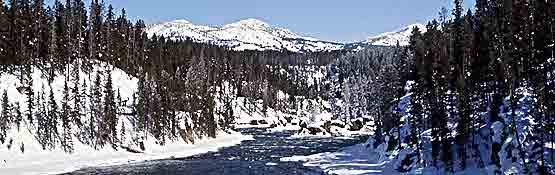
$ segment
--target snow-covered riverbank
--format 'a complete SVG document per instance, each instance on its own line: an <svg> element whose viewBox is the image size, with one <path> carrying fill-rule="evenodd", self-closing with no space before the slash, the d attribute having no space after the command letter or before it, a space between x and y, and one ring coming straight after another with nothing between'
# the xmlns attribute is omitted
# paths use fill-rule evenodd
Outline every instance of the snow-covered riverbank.
<svg viewBox="0 0 555 175"><path fill-rule="evenodd" d="M343 148L343 149L337 152L329 152L316 154L305 156L300 156L286 157L279 159L283 162L303 162L304 166L317 168L328 174L347 175L370 174L400 174L392 168L389 160L384 160L380 158L380 154L368 148L366 143L363 143Z"/></svg>
<svg viewBox="0 0 555 175"><path fill-rule="evenodd" d="M80 169L85 167L96 166L116 165L149 160L162 159L176 157L185 157L208 152L216 151L220 148L236 145L241 143L241 141L252 139L253 137L249 135L243 135L237 132L225 133L227 132L219 132L217 138L213 139L206 139L199 140L194 144L186 144L182 141L170 142L163 146L153 143L145 143L146 150L142 153L135 153L129 152L123 149L116 150L107 147L99 150L95 150L89 146L78 143L75 146L75 152L71 154L66 153L61 150L45 151L41 149L39 145L25 145L25 153L21 153L20 149L0 149L0 174L22 175L47 174L51 174L68 172Z"/></svg>

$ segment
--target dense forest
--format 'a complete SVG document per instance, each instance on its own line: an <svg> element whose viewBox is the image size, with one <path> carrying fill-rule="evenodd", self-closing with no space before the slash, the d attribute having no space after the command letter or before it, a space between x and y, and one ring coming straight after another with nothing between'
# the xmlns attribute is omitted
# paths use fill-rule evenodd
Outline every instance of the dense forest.
<svg viewBox="0 0 555 175"><path fill-rule="evenodd" d="M554 173L555 122L554 47L555 2L542 0L477 0L474 9L464 12L461 0L455 0L451 15L447 9L440 10L439 18L428 23L426 32L414 27L409 46L371 46L359 51L350 50L312 53L296 53L285 51L237 51L221 46L193 42L189 40L174 40L145 33L146 24L141 20L131 23L123 9L117 15L113 6L92 0L89 10L81 0L55 1L53 5L47 7L42 0L12 0L6 3L0 0L0 74L15 75L19 81L17 90L25 96L25 100L12 99L6 90L2 94L0 121L0 143L10 142L10 130L30 130L45 150L60 148L67 152L73 152L73 139L97 149L107 146L120 149L126 132L133 131L132 142L140 144L146 135L151 135L163 144L168 141L182 138L184 132L193 132L200 136L216 137L216 131L232 129L235 120L233 102L244 97L243 106L266 112L270 109L296 115L301 110L325 111L333 114L333 119L348 122L352 119L369 116L375 133L371 138L373 148L386 147L384 151L401 162L397 170L407 172L419 169L449 174L479 167L498 174L514 169L527 174L545 174ZM120 70L137 79L137 91L129 98L122 98L119 89L114 89L113 70ZM63 88L58 95L53 83L58 76L63 78ZM33 84L37 78L47 80L45 84Z"/></svg>
<svg viewBox="0 0 555 175"><path fill-rule="evenodd" d="M246 97L245 105L257 103L259 99L264 99L264 108L287 108L288 100L296 98L278 99L276 95L278 91L295 96L299 94L312 94L309 98L321 97L323 89L307 83L307 72L326 65L343 52L309 53L302 54L283 51L248 51L238 52L219 46L197 43L187 40L170 40L162 36L148 36L144 31L146 26L142 20L133 23L127 18L124 8L117 16L111 6L92 0L89 12L81 0L69 0L64 3L57 1L51 6L45 6L43 0L29 1L13 1L1 6L0 17L1 22L0 61L2 74L16 75L19 81L17 90L27 98L23 103L10 98L5 90L2 100L2 115L0 125L0 142L9 142L7 133L16 126L17 130L30 129L44 149L53 149L59 146L68 152L72 152L72 137L97 149L109 145L117 149L130 127L136 133L150 134L164 144L165 139L176 139L185 131L193 131L200 136L216 137L216 130L229 128L234 119L231 103L237 97ZM119 89L113 89L113 69L119 69L138 79L136 92L132 98L122 99ZM57 77L63 77L63 88L59 94L55 94L53 83ZM33 85L33 78L48 80L45 84ZM126 128L123 118L133 125ZM139 134L133 142L141 142Z"/></svg>
<svg viewBox="0 0 555 175"><path fill-rule="evenodd" d="M553 1L495 0L477 0L475 10L464 13L461 0L455 0L451 16L444 8L440 13L439 19L428 23L426 33L421 33L419 28L414 29L411 39L408 69L402 70L401 78L408 80L407 95L398 107L390 110L393 120L382 119L385 129L373 136L377 143L385 142L382 133L388 137L388 150L401 150L409 152L405 157L400 157L404 163L398 170L405 171L420 167L435 167L435 171L448 173L463 172L470 173L469 169L482 168L494 173L518 172L524 174L553 174L554 156L553 147L555 135L554 102L554 62L553 51L555 19L555 5ZM401 123L387 126L391 122L397 123L401 117Z"/></svg>

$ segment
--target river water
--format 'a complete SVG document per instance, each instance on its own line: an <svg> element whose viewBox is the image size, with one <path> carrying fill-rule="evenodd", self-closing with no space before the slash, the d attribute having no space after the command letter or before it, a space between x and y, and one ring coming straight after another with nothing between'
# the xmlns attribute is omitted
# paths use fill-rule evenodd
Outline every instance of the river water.
<svg viewBox="0 0 555 175"><path fill-rule="evenodd" d="M359 136L351 138L292 138L293 131L273 132L269 132L264 128L248 128L239 130L243 134L254 135L254 140L247 140L238 145L221 149L217 152L212 152L185 158L155 160L129 164L113 166L93 167L83 169L65 174L70 175L93 174L106 174L157 175L225 175L289 175L300 174L304 175L323 174L316 167L304 167L301 162L280 162L280 158L298 155L304 156L324 152L334 152L343 147L349 146L363 142L368 138L364 136Z"/></svg>

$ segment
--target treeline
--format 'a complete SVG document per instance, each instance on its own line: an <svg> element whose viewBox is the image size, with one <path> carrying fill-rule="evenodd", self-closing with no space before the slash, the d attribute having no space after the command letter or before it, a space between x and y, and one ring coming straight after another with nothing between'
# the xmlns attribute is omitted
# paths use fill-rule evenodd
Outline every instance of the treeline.
<svg viewBox="0 0 555 175"><path fill-rule="evenodd" d="M9 132L15 127L31 130L44 149L53 149L59 146L66 152L73 152L74 139L98 149L108 145L117 149L130 139L139 146L148 135L154 136L163 145L168 139L173 140L184 137L184 132L192 131L199 136L216 137L216 130L229 128L234 121L233 102L237 97L245 97L252 107L262 99L265 108L285 108L288 101L277 97L278 91L293 96L308 94L323 94L322 88L316 88L320 84L308 84L306 80L311 78L304 73L327 64L344 52L332 52L299 54L285 51L250 51L236 52L224 47L193 42L189 40L171 40L162 36L150 36L144 32L145 24L141 19L134 23L128 20L124 9L117 15L112 6L92 0L88 12L82 0L68 0L64 3L57 1L51 6L46 6L42 0L12 0L6 3L0 1L0 73L17 75L19 83L17 90L27 98L23 103L10 99L5 90L2 102L2 114L0 118L0 142L11 142ZM115 67L138 79L137 90L131 97L122 98L120 90L114 87L114 71ZM63 77L63 89L58 93L54 83L58 77ZM46 84L32 84L46 79ZM133 138L124 138L130 134Z"/></svg>
<svg viewBox="0 0 555 175"><path fill-rule="evenodd" d="M395 150L411 151L401 157L402 165L398 170L403 171L419 168L435 168L436 172L456 173L479 168L495 173L499 173L512 171L524 174L552 174L555 160L554 150L546 147L555 143L554 69L553 51L555 23L555 2L540 0L535 1L515 0L477 0L474 12L469 10L465 13L462 7L462 0L455 0L452 16L444 9L440 14L439 20L434 20L428 23L425 34L422 29L414 28L410 42L407 69L399 69L401 75L396 75L409 80L407 92L397 93L394 100L383 101L385 103L396 100L410 99L391 109L397 119L389 122L387 115L379 114L378 122L386 125L383 130L378 128L375 138L378 144L386 141L381 135L385 134L389 143L388 151ZM395 91L399 91L401 86L397 85Z"/></svg>

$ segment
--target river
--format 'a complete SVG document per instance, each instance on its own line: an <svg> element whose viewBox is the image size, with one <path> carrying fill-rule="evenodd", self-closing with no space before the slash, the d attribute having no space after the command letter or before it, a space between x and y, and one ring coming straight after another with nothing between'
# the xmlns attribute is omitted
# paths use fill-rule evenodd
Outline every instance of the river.
<svg viewBox="0 0 555 175"><path fill-rule="evenodd" d="M254 135L254 140L247 140L238 145L221 149L217 152L212 152L184 158L156 160L113 166L93 167L87 168L64 174L68 175L95 174L103 174L110 175L114 174L149 175L171 175L175 174L184 175L270 175L286 175L301 174L305 175L322 174L317 168L303 166L301 162L280 162L280 158L298 155L309 155L324 152L334 152L343 147L349 146L363 142L368 138L364 136L359 136L351 138L294 138L290 136L294 134L294 131L270 132L264 128L246 128L238 130L243 134Z"/></svg>

